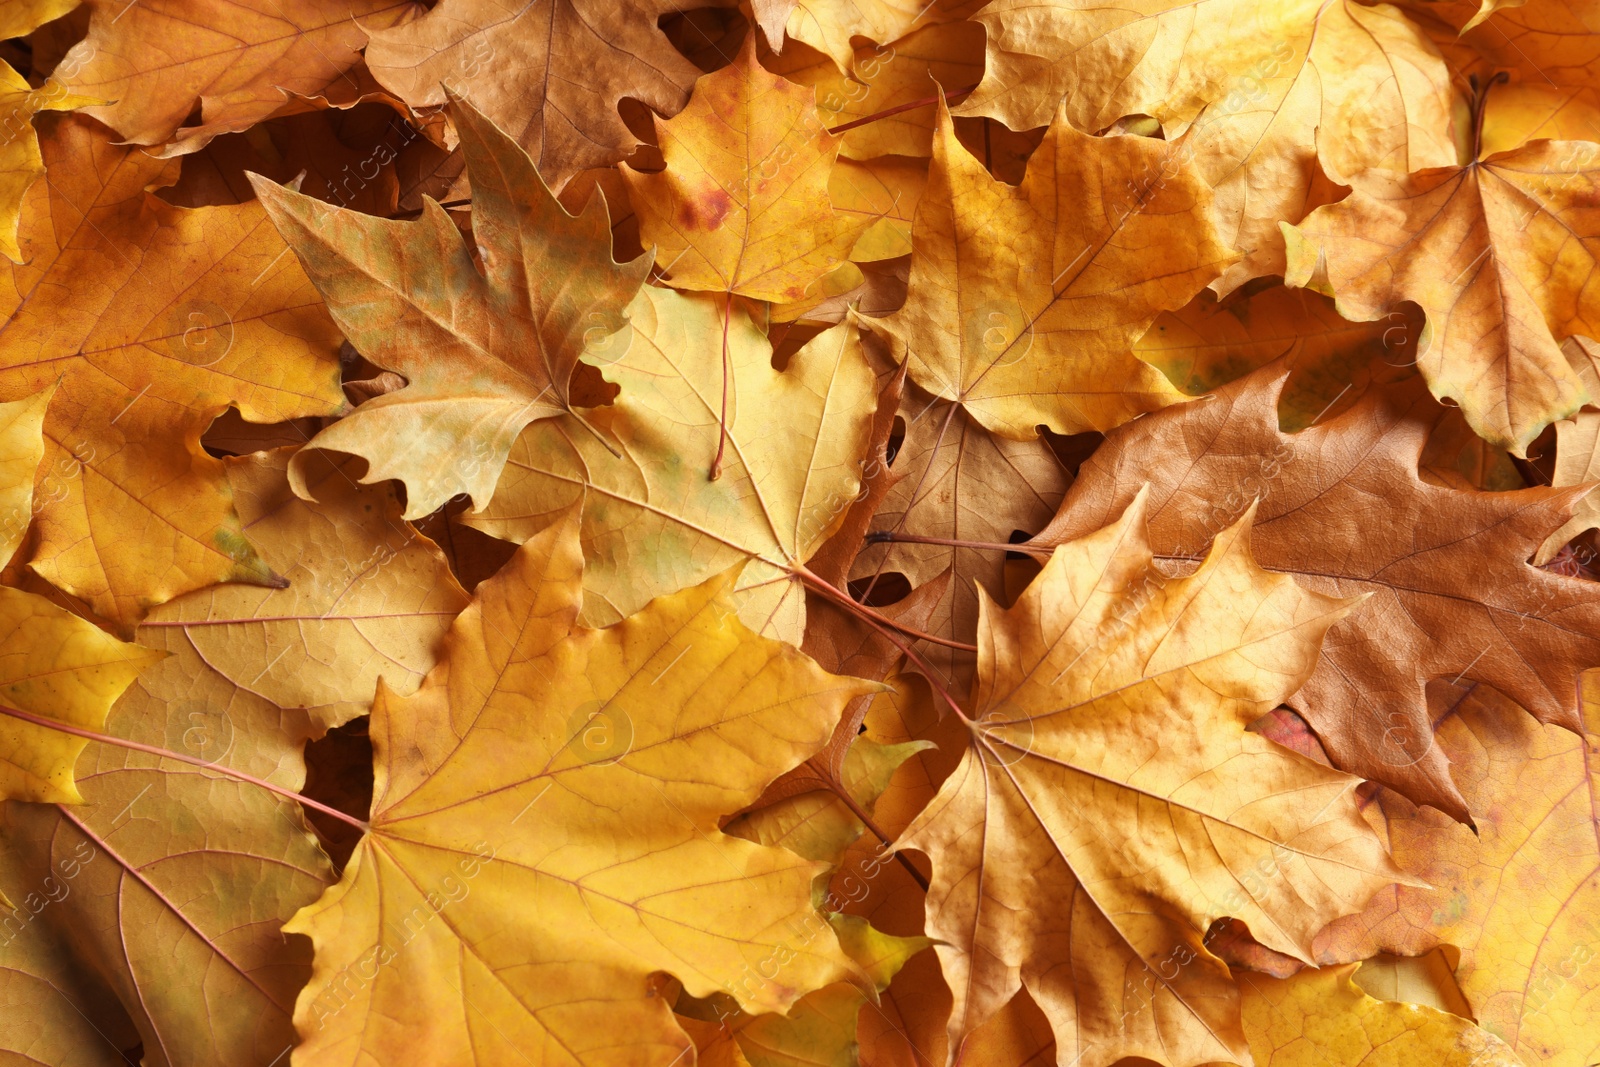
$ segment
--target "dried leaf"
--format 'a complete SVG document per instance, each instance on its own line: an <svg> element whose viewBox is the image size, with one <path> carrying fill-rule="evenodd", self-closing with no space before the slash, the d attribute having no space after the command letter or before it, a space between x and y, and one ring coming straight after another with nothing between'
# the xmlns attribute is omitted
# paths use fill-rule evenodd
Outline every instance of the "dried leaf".
<svg viewBox="0 0 1600 1067"><path fill-rule="evenodd" d="M1185 1065L1245 1055L1236 996L1225 967L1200 939L1214 917L1233 914L1274 949L1307 960L1313 936L1326 921L1354 911L1397 873L1356 809L1354 779L1266 742L1244 727L1289 695L1311 673L1322 634L1356 604L1302 589L1291 578L1259 570L1248 550L1251 513L1219 535L1205 563L1191 577L1167 580L1156 568L1145 533L1146 497L1141 492L1113 525L1057 548L1039 576L1009 611L984 600L979 632L979 681L966 717L971 740L961 765L898 843L929 853L935 874L928 900L928 929L956 998L948 1029L953 1049L1024 986L1052 1023L1060 1057L1098 1066L1134 1054ZM1270 854L1278 877L1256 889L1240 877L1250 864Z"/></svg>

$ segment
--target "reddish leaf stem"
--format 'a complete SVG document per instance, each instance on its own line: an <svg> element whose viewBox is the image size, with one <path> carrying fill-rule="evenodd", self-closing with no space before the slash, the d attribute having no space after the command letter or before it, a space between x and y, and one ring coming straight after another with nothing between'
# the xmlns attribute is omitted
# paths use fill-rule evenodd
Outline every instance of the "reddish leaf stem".
<svg viewBox="0 0 1600 1067"><path fill-rule="evenodd" d="M860 617L876 629L911 661L922 672L937 695L965 722L970 724L972 720L949 693L929 664L909 645L902 641L897 631L904 628L853 599L803 566L796 564L794 573L820 594ZM975 646L957 646L975 650Z"/></svg>
<svg viewBox="0 0 1600 1067"><path fill-rule="evenodd" d="M940 94L935 94L930 96L892 107L828 129L829 134L837 135L894 115L936 103L941 99ZM949 104L957 103L977 88L977 82L944 95L944 100Z"/></svg>
<svg viewBox="0 0 1600 1067"><path fill-rule="evenodd" d="M1048 557L1053 551L1040 546L1033 546L1027 543L1005 543L941 538L907 534L889 530L869 532L864 539L868 544L881 543L913 543L938 545L979 550L1014 552L1040 557Z"/></svg>
<svg viewBox="0 0 1600 1067"><path fill-rule="evenodd" d="M913 638L963 651L977 652L977 646L933 635L893 620L854 599L802 566L797 572L803 582L861 616L864 620L891 627Z"/></svg>
<svg viewBox="0 0 1600 1067"><path fill-rule="evenodd" d="M370 831L370 825L343 812L283 787L244 772L167 750L46 718L0 704L0 713L32 724L94 741L185 763L249 783L312 808L348 824L365 833Z"/></svg>
<svg viewBox="0 0 1600 1067"><path fill-rule="evenodd" d="M893 841L877 824L841 783L836 781L834 791L860 822L886 846L893 846ZM927 880L902 852L895 851L895 857L919 887L925 892L929 891L930 886Z"/></svg>

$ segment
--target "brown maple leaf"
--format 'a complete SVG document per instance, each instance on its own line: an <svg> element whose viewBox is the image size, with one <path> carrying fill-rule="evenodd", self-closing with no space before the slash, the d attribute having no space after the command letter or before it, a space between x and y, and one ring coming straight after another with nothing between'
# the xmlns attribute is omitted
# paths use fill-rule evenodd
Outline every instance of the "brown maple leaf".
<svg viewBox="0 0 1600 1067"><path fill-rule="evenodd" d="M1370 395L1348 412L1292 435L1278 429L1277 403L1286 376L1282 366L1268 366L1198 402L1163 411L1113 433L1081 470L1057 517L1033 544L1051 547L1100 526L1150 484L1152 540L1159 554L1180 565L1197 556L1214 534L1259 496L1253 547L1263 567L1291 574L1309 587L1333 595L1375 594L1359 614L1331 630L1315 673L1289 702L1316 728L1337 767L1386 784L1464 820L1469 813L1441 753L1431 747L1424 684L1434 678L1481 680L1513 695L1541 720L1579 729L1575 684L1580 671L1600 661L1600 587L1534 567L1528 561L1544 538L1563 523L1585 490L1539 488L1493 494L1429 484L1418 476L1418 460L1440 409L1417 389Z"/></svg>

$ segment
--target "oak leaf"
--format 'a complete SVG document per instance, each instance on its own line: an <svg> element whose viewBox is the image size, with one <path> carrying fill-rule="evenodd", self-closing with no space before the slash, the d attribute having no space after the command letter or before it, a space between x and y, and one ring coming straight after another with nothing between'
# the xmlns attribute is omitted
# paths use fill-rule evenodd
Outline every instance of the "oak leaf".
<svg viewBox="0 0 1600 1067"><path fill-rule="evenodd" d="M866 221L834 212L827 188L841 139L821 126L813 90L770 73L757 62L753 36L729 66L699 79L688 105L674 119L654 121L667 169L645 174L624 163L621 169L640 220L641 240L654 248L667 282L678 288L723 292L777 302L802 300L810 286L845 259Z"/></svg>
<svg viewBox="0 0 1600 1067"><path fill-rule="evenodd" d="M1517 696L1539 718L1578 729L1575 682L1581 670L1600 660L1600 598L1589 584L1531 566L1527 561L1544 538L1564 521L1582 490L1538 488L1514 492L1479 492L1430 484L1418 476L1418 461L1439 409L1423 396L1369 394L1352 410L1289 436L1278 429L1277 405L1285 374L1271 366L1219 390L1208 400L1155 415L1114 434L1082 468L1058 515L1035 542L1047 548L1096 529L1150 484L1151 540L1159 554L1178 565L1196 556L1211 536L1256 497L1261 498L1252 544L1262 567L1295 575L1307 587L1330 595L1375 594L1358 617L1332 629L1310 681L1287 701L1310 722L1338 767L1385 784L1465 820L1468 812L1441 753L1431 746L1424 686L1430 679L1459 677L1489 683Z"/></svg>
<svg viewBox="0 0 1600 1067"><path fill-rule="evenodd" d="M1190 577L1167 580L1153 565L1142 492L1112 525L1057 548L1041 573L1009 610L984 597L979 632L979 679L965 717L972 738L961 764L897 843L929 854L933 868L927 926L956 999L948 1027L952 1051L1024 986L1051 1022L1061 1058L1098 1066L1131 1054L1181 1066L1245 1055L1238 1001L1225 965L1206 950L1201 937L1214 918L1235 915L1271 948L1307 960L1314 934L1330 919L1356 911L1398 873L1359 814L1353 792L1358 780L1273 745L1244 728L1291 693L1311 673L1322 634L1357 603L1302 589L1288 576L1265 573L1249 557L1250 514L1219 535L1203 565ZM1278 876L1264 887L1239 880L1246 866L1270 854Z"/></svg>
<svg viewBox="0 0 1600 1067"><path fill-rule="evenodd" d="M309 447L347 452L368 459L367 481L394 478L407 485L407 518L420 518L463 492L480 508L487 504L513 441L526 424L570 409L570 378L585 345L604 339L625 326L625 309L649 271L648 258L621 265L614 262L604 199L593 197L578 216L569 216L542 181L527 154L472 105L456 98L454 112L473 185L473 244L468 242L438 203L428 198L418 221L382 220L326 204L258 178L252 180L267 211L292 244L353 347L376 364L405 376L406 387L369 400L312 439ZM297 491L305 490L298 462L289 472Z"/></svg>
<svg viewBox="0 0 1600 1067"><path fill-rule="evenodd" d="M526 148L545 184L558 191L579 169L610 165L625 157L639 141L617 113L620 99L631 96L662 115L676 113L685 103L699 70L672 47L657 25L662 16L699 4L678 0L444 0L421 17L403 25L375 30L364 56L376 79L415 109L446 104L446 87L468 87L488 118Z"/></svg>
<svg viewBox="0 0 1600 1067"><path fill-rule="evenodd" d="M1548 423L1572 415L1588 396L1560 350L1560 341L1574 334L1600 336L1600 304L1589 283L1600 254L1600 209L1594 205L1600 177L1600 147L1592 143L1541 141L1459 167L1427 169L1404 177L1370 174L1353 179L1354 191L1344 202L1318 208L1297 227L1285 227L1288 256L1286 283L1313 288L1335 298L1341 316L1372 321L1412 300L1426 313L1432 337L1418 349L1417 362L1435 397L1456 401L1477 434L1519 456Z"/></svg>
<svg viewBox="0 0 1600 1067"><path fill-rule="evenodd" d="M87 0L91 13L89 36L61 61L73 72L62 81L67 90L103 102L82 109L119 132L128 144L164 146L156 153L173 155L196 151L219 134L247 129L275 113L292 93L312 96L343 77L358 63L369 31L405 22L420 10L411 0L355 0L333 5L307 0L147 0L131 5L112 0ZM201 113L198 126L183 125L197 107Z"/></svg>
<svg viewBox="0 0 1600 1067"><path fill-rule="evenodd" d="M1132 345L1160 312L1181 307L1227 265L1231 258L1210 221L1211 189L1185 164L1174 165L1169 176L1129 192L1123 185L1161 176L1172 146L1142 137L1093 138L1075 131L1061 113L1031 159L1020 189L995 179L958 142L942 102L931 173L914 219L911 277L905 308L870 324L889 340L895 359L909 362L911 380L940 399L955 401L988 430L1018 440L1034 438L1040 423L1062 434L1106 429L1181 398L1164 377L1132 356Z"/></svg>
<svg viewBox="0 0 1600 1067"><path fill-rule="evenodd" d="M1455 975L1480 1025L1513 1047L1524 1063L1563 1067L1584 1067L1600 1056L1600 1004L1594 959L1600 928L1600 853L1595 812L1600 799L1596 739L1600 725L1600 681L1592 671L1582 676L1584 735L1537 723L1506 697L1485 686L1440 687L1436 744L1449 760L1476 825L1476 832L1385 791L1378 798L1396 861L1409 874L1428 883L1382 891L1361 915L1341 919L1317 938L1318 960L1338 962L1386 951L1417 956L1442 943L1460 956Z"/></svg>
<svg viewBox="0 0 1600 1067"><path fill-rule="evenodd" d="M24 204L20 243L27 263L0 269L0 308L8 317L0 347L0 398L13 400L60 380L44 424L48 466L61 474L37 515L39 542L29 564L35 572L128 629L151 607L192 589L221 580L269 583L277 580L246 540L235 516L221 463L201 450L197 438L230 405L249 421L268 423L339 412L345 403L338 389L337 335L313 289L257 204L187 210L167 205L146 190L172 182L179 166L115 144L92 118L41 117L47 177L31 186Z"/></svg>
<svg viewBox="0 0 1600 1067"><path fill-rule="evenodd" d="M874 415L876 382L853 325L841 323L811 340L781 373L772 367L770 345L739 302L646 286L630 307L628 328L588 355L622 391L613 405L584 412L593 432L571 415L535 423L516 441L489 508L462 516L467 524L508 540L525 541L565 509L581 501L586 625L607 625L638 611L650 599L693 585L745 560L734 594L741 618L753 630L799 644L806 620L799 567L825 543L861 488L866 443ZM704 464L720 441L723 380L717 354L727 345L726 462L718 480L708 480Z"/></svg>
<svg viewBox="0 0 1600 1067"><path fill-rule="evenodd" d="M524 546L453 625L442 661L413 698L396 697L380 686L371 721L377 786L370 825L339 885L287 925L314 940L318 962L295 1013L306 1063L347 1062L357 1055L453 1063L510 1057L513 1047L551 1063L672 1063L687 1047L663 1000L646 996L649 973L669 970L696 996L731 987L752 1011L785 1011L805 992L851 974L851 966L830 934L799 946L785 924L807 910L818 864L720 834L717 818L752 801L770 778L820 748L844 704L873 685L827 674L795 650L746 631L722 596L729 574L660 600L615 627L597 632L577 627L582 577L576 515L569 513ZM749 976L780 948L785 954L776 980ZM419 999L460 1008L440 1014L396 1010Z"/></svg>
<svg viewBox="0 0 1600 1067"><path fill-rule="evenodd" d="M1442 1067L1517 1067L1522 1062L1502 1041L1461 1018L1436 1008L1378 1000L1364 993L1352 978L1357 965L1319 971L1310 969L1286 980L1260 975L1241 975L1242 1019L1256 1067L1397 1067L1424 1062Z"/></svg>

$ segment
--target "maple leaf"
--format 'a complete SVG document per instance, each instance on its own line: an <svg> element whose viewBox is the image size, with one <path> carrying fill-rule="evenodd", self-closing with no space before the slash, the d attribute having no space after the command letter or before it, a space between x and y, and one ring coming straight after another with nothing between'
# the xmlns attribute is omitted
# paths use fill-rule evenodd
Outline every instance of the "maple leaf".
<svg viewBox="0 0 1600 1067"><path fill-rule="evenodd" d="M292 794L304 782L303 742L369 706L378 676L395 691L413 692L433 663L449 622L467 601L435 546L406 527L390 486L359 487L346 470L322 460L313 482L322 503L309 505L292 494L283 476L292 450L281 449L225 462L243 520L265 556L291 579L289 588L268 590L229 586L199 591L157 608L138 630L138 638L166 659L143 672L113 709L106 728L116 738L172 751L190 764L100 744L82 756L84 803L62 813L9 804L3 817L8 864L0 865L0 885L26 887L34 902L17 893L0 956L0 974L25 954L75 1003L110 1002L103 1012L85 1012L101 1030L128 1019L150 1054L170 1063L229 1062L265 1067L293 1041L290 1018L295 992L309 974L310 954L303 942L284 941L278 927L335 881L335 874L307 831L297 803L224 777L230 770L253 774ZM63 993L36 988L14 1004L53 1013ZM76 1014L78 1048L92 1051L102 1039ZM41 890L23 880L27 871L52 871L54 882ZM70 931L75 953L61 949L60 932Z"/></svg>
<svg viewBox="0 0 1600 1067"><path fill-rule="evenodd" d="M146 190L171 183L178 166L114 144L93 119L66 116L39 118L48 176L31 187L24 204L20 243L26 264L0 269L0 308L8 315L0 343L0 399L18 399L60 379L44 425L48 465L61 472L37 516L39 540L29 566L53 584L88 601L96 612L129 628L151 607L188 590L220 580L270 583L276 579L244 537L233 510L221 464L199 448L199 433L230 405L249 421L268 422L339 412L337 336L311 286L257 204L184 210L165 204Z"/></svg>
<svg viewBox="0 0 1600 1067"><path fill-rule="evenodd" d="M0 61L0 252L15 262L21 262L22 254L16 239L22 203L27 190L45 171L32 121L34 115L44 110L63 111L101 102L95 98L69 92L53 79L37 89L8 65ZM58 13L52 6L39 10L33 18L26 17L25 5L9 5L6 13L12 24L0 28L5 38L22 36L36 27L35 18L42 21Z"/></svg>
<svg viewBox="0 0 1600 1067"><path fill-rule="evenodd" d="M1594 946L1600 937L1600 860L1595 813L1600 792L1595 745L1600 727L1600 681L1592 671L1582 676L1584 735L1538 724L1501 694L1486 686L1442 687L1435 743L1450 761L1476 825L1476 832L1385 791L1378 795L1396 862L1408 873L1428 883L1383 891L1362 914L1339 920L1317 938L1317 959L1335 963L1385 950L1415 956L1443 943L1460 953L1455 975L1479 1024L1514 1048L1525 1063L1562 1067L1584 1067L1600 1055L1600 1008L1594 996Z"/></svg>
<svg viewBox="0 0 1600 1067"><path fill-rule="evenodd" d="M1589 142L1538 142L1458 167L1429 169L1402 178L1370 174L1356 179L1349 199L1317 209L1297 227L1286 227L1289 284L1311 287L1336 298L1340 314L1349 319L1376 319L1410 299L1426 312L1432 337L1418 351L1418 365L1436 398L1455 400L1478 435L1519 455L1548 423L1571 415L1588 396L1560 349L1559 342L1572 334L1600 335L1600 308L1586 282L1600 253L1600 210L1593 206L1600 169L1600 147Z"/></svg>
<svg viewBox="0 0 1600 1067"><path fill-rule="evenodd" d="M753 36L730 65L698 80L688 105L674 119L654 122L666 170L645 174L624 163L621 170L640 220L641 240L654 247L669 284L679 288L714 291L779 302L802 300L810 286L844 260L867 222L835 213L829 197L828 182L841 140L821 125L812 90L770 73L757 62Z"/></svg>
<svg viewBox="0 0 1600 1067"><path fill-rule="evenodd" d="M855 48L853 61L842 71L829 57L804 46L786 48L782 55L764 57L765 66L787 79L815 88L817 110L826 127L852 127L841 131L840 159L863 160L889 155L929 157L938 114L927 106L936 84L963 87L975 85L983 71L983 29L975 23L964 21L923 26L889 46L861 45Z"/></svg>
<svg viewBox="0 0 1600 1067"><path fill-rule="evenodd" d="M880 44L895 42L917 30L963 20L985 5L988 0L752 0L756 19L773 51L782 52L786 35L828 56L843 74L858 70L852 38L861 37Z"/></svg>
<svg viewBox="0 0 1600 1067"><path fill-rule="evenodd" d="M62 59L72 73L62 81L67 90L103 102L82 109L121 133L128 143L165 146L157 154L179 154L196 151L218 134L247 129L277 112L291 93L312 96L348 74L358 62L369 31L405 22L420 10L411 0L355 0L333 5L310 0L144 0L132 5L116 0L86 0L91 13L89 35ZM201 112L199 125L183 126L197 106Z"/></svg>
<svg viewBox="0 0 1600 1067"><path fill-rule="evenodd" d="M1431 1007L1377 1000L1363 992L1352 979L1358 964L1321 971L1305 971L1286 980L1251 974L1240 977L1243 1023L1255 1063L1263 1067L1385 1067L1424 1062L1444 1067L1518 1067L1522 1062L1502 1041L1459 1017Z"/></svg>
<svg viewBox="0 0 1600 1067"><path fill-rule="evenodd" d="M1600 480L1600 412L1586 409L1578 412L1571 418L1556 423L1556 459L1552 482L1556 487L1590 485ZM1545 540L1532 561L1538 566L1551 561L1569 541L1585 531L1600 526L1600 502L1591 492L1579 502L1571 518ZM1594 365L1589 362L1589 353L1599 351L1593 343L1581 338L1571 338L1564 347L1591 395L1600 396L1600 378L1595 377ZM1578 359L1572 359L1574 353L1580 354Z"/></svg>
<svg viewBox="0 0 1600 1067"><path fill-rule="evenodd" d="M103 725L110 706L142 670L161 658L160 652L119 641L40 596L12 588L0 588L0 703L46 718L96 730ZM0 801L9 798L46 802L81 802L73 774L73 763L85 744L81 738L10 718L0 728ZM54 389L49 387L33 397L0 405L0 559L9 559L21 541L33 508L34 475L45 452L41 430Z"/></svg>
<svg viewBox="0 0 1600 1067"><path fill-rule="evenodd" d="M1072 479L1045 439L1017 441L989 433L959 405L913 393L902 403L901 414L906 433L894 460L895 481L874 517L872 539L894 538L896 544L869 545L857 555L851 577L872 587L887 573L902 573L913 587L922 588L941 575L950 575L925 630L958 642L969 642L977 630L981 586L993 596L1003 588L1004 555L990 547L957 547L949 542L974 542L989 546L1008 543L1017 530L1029 535L1044 528L1055 513ZM942 672L943 683L964 690L972 678L973 657L945 646L924 646L924 660Z"/></svg>
<svg viewBox="0 0 1600 1067"><path fill-rule="evenodd" d="M1533 567L1526 562L1549 532L1562 524L1581 491L1541 488L1495 494L1430 484L1418 476L1417 464L1438 409L1427 401L1371 395L1346 413L1290 436L1279 431L1276 409L1285 373L1272 366L1219 390L1207 401L1159 413L1108 437L1106 445L1084 464L1057 517L1034 542L1043 548L1068 541L1118 513L1149 481L1153 542L1159 554L1177 563L1193 557L1216 530L1258 495L1261 501L1252 544L1265 568L1291 573L1310 588L1333 595L1376 594L1357 619L1333 628L1312 678L1288 702L1311 723L1337 765L1465 819L1467 811L1442 755L1431 747L1424 686L1429 679L1457 677L1484 681L1516 695L1538 717L1578 729L1575 679L1600 653L1600 601L1588 584Z"/></svg>
<svg viewBox="0 0 1600 1067"><path fill-rule="evenodd" d="M579 216L568 215L542 181L526 153L469 103L454 99L456 120L473 185L473 237L478 257L445 211L429 198L416 222L378 219L314 200L257 177L252 181L268 212L293 245L352 345L375 363L405 376L407 386L368 401L311 440L310 447L359 454L370 463L365 481L395 478L407 486L407 518L421 518L461 492L485 507L516 435L529 423L570 409L570 380L583 348L623 328L626 306L650 269L647 257L623 265L613 262L605 201L594 197ZM289 472L298 492L304 489L298 465Z"/></svg>
<svg viewBox="0 0 1600 1067"><path fill-rule="evenodd" d="M543 181L558 191L580 169L608 165L625 157L638 141L618 115L618 101L629 96L659 113L673 114L683 106L699 70L671 47L657 25L661 17L692 5L683 0L444 0L421 17L403 25L375 30L364 55L376 79L414 108L444 105L447 88L466 79L489 120L508 132L529 152Z"/></svg>
<svg viewBox="0 0 1600 1067"><path fill-rule="evenodd" d="M1242 291L1220 302L1208 291L1175 312L1162 313L1137 344L1134 351L1190 396L1203 395L1280 359L1292 369L1279 400L1279 426L1291 433L1348 409L1371 387L1397 382L1414 375L1415 348L1425 326L1421 316L1400 311L1373 322L1352 322L1341 317L1330 299L1314 292L1275 285L1256 292Z"/></svg>
<svg viewBox="0 0 1600 1067"><path fill-rule="evenodd" d="M553 1062L672 1062L686 1047L665 1002L645 995L650 972L671 970L696 997L726 986L754 1011L785 1010L803 993L851 972L830 931L803 940L783 924L806 912L817 863L719 834L717 818L753 800L769 778L821 748L841 707L873 684L829 675L796 651L743 629L721 596L729 575L657 601L615 627L598 632L577 627L583 563L572 513L528 542L453 625L441 664L412 698L398 698L380 687L371 720L377 782L370 827L339 884L286 928L313 938L318 962L295 1013L305 1062L420 1056L431 1062L465 1062L518 1049ZM420 996L440 1005L464 1000L449 1016L393 1011ZM778 980L750 979L752 965L782 950ZM352 967L377 971L351 987Z"/></svg>
<svg viewBox="0 0 1600 1067"><path fill-rule="evenodd" d="M589 354L622 389L614 405L586 411L593 433L571 416L534 423L518 438L488 509L463 516L464 522L506 540L525 541L569 506L582 501L586 625L606 625L632 614L653 598L693 585L745 560L735 594L740 616L751 629L799 644L805 621L800 568L840 524L861 483L864 449L874 416L875 380L852 325L842 323L811 340L780 373L772 367L770 345L738 302L727 309L719 298L645 287L629 309L629 328ZM726 427L728 460L719 480L709 480L697 457L712 453L721 435L722 377L716 354L725 342L729 360Z"/></svg>
<svg viewBox="0 0 1600 1067"><path fill-rule="evenodd" d="M928 853L934 869L926 920L955 1000L948 1027L952 1050L1024 986L1052 1023L1060 1057L1098 1066L1135 1054L1178 1066L1244 1055L1237 1001L1227 969L1202 943L1202 933L1218 915L1238 916L1269 947L1306 960L1313 936L1328 920L1357 910L1397 873L1361 817L1352 792L1358 782L1245 731L1245 726L1293 692L1312 671L1321 635L1355 604L1299 588L1291 578L1261 571L1249 557L1250 514L1220 534L1206 560L1192 577L1167 580L1158 572L1145 534L1146 496L1139 494L1114 524L1056 549L1041 573L1008 611L983 598L979 633L979 678L966 719L971 739L960 766L896 844ZM1270 854L1277 878L1254 892L1238 879L1248 865Z"/></svg>
<svg viewBox="0 0 1600 1067"><path fill-rule="evenodd" d="M1132 356L1132 345L1161 311L1179 308L1227 265L1229 258L1209 219L1211 190L1187 165L1174 166L1172 176L1124 197L1122 184L1160 173L1171 146L1140 137L1088 138L1058 116L1031 161L1020 189L995 179L959 143L942 102L931 170L913 225L913 259L906 307L870 325L889 340L896 360L908 361L912 380L941 399L956 401L988 430L1017 439L1033 439L1040 423L1060 433L1102 430L1181 398L1164 377Z"/></svg>
<svg viewBox="0 0 1600 1067"><path fill-rule="evenodd" d="M1229 269L1214 285L1223 294L1252 276L1283 273L1277 222L1299 220L1309 206L1317 159L1338 181L1376 168L1397 173L1456 163L1451 123L1453 95L1446 66L1428 40L1393 7L1310 0L1264 5L1245 0L1134 0L1109 7L1089 0L995 0L974 17L988 29L988 61L981 84L959 107L958 114L992 116L1019 130L1051 121L1058 107L1081 131L1101 131L1127 115L1151 115L1172 135L1190 127L1180 151L1216 189L1215 211L1223 241L1241 251L1257 253Z"/></svg>

